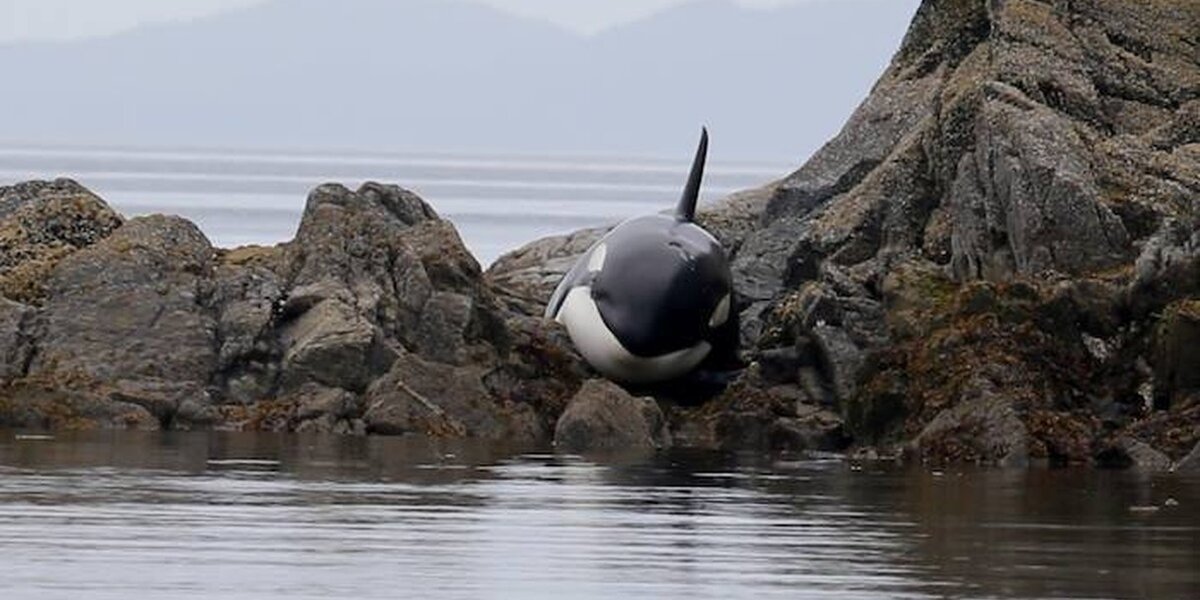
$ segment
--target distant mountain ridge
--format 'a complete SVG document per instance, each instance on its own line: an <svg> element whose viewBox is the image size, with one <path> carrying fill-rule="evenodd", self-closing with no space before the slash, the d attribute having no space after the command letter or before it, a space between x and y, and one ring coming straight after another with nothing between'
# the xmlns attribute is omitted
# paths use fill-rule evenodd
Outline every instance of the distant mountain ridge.
<svg viewBox="0 0 1200 600"><path fill-rule="evenodd" d="M695 2L592 36L577 35L549 24L461 1L279 0L192 22L157 25L106 38L74 42L0 46L0 69L9 75L9 92L0 95L0 139L57 143L319 147L504 152L686 154L702 122L713 128L718 156L796 161L833 135L893 53L915 6L911 0L816 1L769 10L746 9L722 0Z"/></svg>

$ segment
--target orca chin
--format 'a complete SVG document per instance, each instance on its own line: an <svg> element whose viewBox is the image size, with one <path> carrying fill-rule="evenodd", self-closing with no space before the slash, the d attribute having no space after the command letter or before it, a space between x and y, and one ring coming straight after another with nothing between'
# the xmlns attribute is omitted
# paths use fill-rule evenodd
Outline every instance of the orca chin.
<svg viewBox="0 0 1200 600"><path fill-rule="evenodd" d="M571 338L586 361L606 377L616 382L635 385L656 383L677 378L697 368L710 354L713 346L704 340L688 348L653 357L637 356L628 350L606 324L594 299L590 287L580 286L572 289L568 292L556 317L557 321L566 327Z"/></svg>

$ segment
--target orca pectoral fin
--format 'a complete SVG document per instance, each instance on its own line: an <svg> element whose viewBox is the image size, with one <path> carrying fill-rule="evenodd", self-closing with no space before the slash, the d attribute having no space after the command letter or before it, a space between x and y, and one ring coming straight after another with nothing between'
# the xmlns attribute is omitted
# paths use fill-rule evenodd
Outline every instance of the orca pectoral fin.
<svg viewBox="0 0 1200 600"><path fill-rule="evenodd" d="M690 174L684 191L676 210L676 218L683 222L690 222L694 220L703 178L707 156L709 138L706 126L702 131L700 142L695 156Z"/></svg>

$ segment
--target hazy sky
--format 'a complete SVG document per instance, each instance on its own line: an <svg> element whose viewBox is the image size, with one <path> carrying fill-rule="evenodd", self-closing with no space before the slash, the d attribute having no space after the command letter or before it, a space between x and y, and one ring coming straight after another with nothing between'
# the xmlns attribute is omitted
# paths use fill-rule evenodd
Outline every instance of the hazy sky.
<svg viewBox="0 0 1200 600"><path fill-rule="evenodd" d="M0 0L0 42L27 40L68 39L114 33L147 23L166 20L187 19L260 3L264 0ZM672 6L696 0L473 0L529 17L545 19L584 33L593 33L613 25L638 19ZM742 5L763 7L815 0L734 0ZM842 2L853 0L823 0Z"/></svg>

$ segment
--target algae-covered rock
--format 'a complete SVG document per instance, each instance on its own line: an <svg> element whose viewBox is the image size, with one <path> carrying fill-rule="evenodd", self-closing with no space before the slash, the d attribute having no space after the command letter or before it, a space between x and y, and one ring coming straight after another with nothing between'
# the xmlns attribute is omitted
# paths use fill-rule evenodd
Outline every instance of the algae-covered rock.
<svg viewBox="0 0 1200 600"><path fill-rule="evenodd" d="M414 354L406 354L397 359L387 374L374 382L363 398L368 410L364 417L369 432L390 435L419 434L447 437L469 437L486 439L531 442L544 438L532 409L526 404L496 402L483 383L484 371L476 367L458 366L429 362Z"/></svg>
<svg viewBox="0 0 1200 600"><path fill-rule="evenodd" d="M89 192L70 182L34 183L4 189L2 225L19 224L22 237L3 238L22 245L1 267L20 266L43 250L42 238L53 241L54 260L37 263L47 270L29 304L0 297L0 425L63 428L129 427L210 428L279 431L418 433L523 440L543 439L582 379L581 363L546 326L515 319L503 309L452 225L414 194L395 186L367 184L355 192L336 185L321 186L311 194L295 241L271 248L214 249L196 226L180 218L155 215L124 221L113 213L114 231L41 223L59 237L47 237L23 219L58 209L63 223L89 223L111 211ZM432 421L421 409L439 406Z"/></svg>
<svg viewBox="0 0 1200 600"><path fill-rule="evenodd" d="M1200 474L1200 441L1196 445L1186 456L1181 459L1173 466L1173 470L1181 473L1196 474Z"/></svg>
<svg viewBox="0 0 1200 600"><path fill-rule="evenodd" d="M1165 403L1170 403L1171 399L1186 393L1200 390L1200 299L1190 299L1175 303L1168 307L1163 316L1157 332L1157 346L1155 350L1156 380L1155 388Z"/></svg>
<svg viewBox="0 0 1200 600"><path fill-rule="evenodd" d="M91 245L108 236L122 224L122 218L100 199L74 181L61 179L52 182L36 181L0 188L0 296L28 304L39 304L44 298L46 281L54 267L62 260L76 251Z"/></svg>
<svg viewBox="0 0 1200 600"><path fill-rule="evenodd" d="M0 297L0 383L25 376L28 367L28 363L33 350L28 330L35 311L30 307Z"/></svg>

